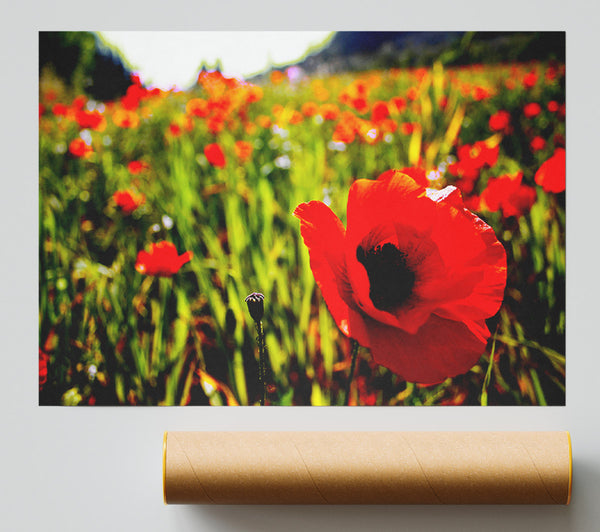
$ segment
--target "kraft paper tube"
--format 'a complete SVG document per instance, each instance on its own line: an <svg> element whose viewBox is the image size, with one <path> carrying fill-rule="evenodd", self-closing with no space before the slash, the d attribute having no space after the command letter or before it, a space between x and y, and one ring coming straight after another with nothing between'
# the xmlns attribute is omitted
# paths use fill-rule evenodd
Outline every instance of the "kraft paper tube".
<svg viewBox="0 0 600 532"><path fill-rule="evenodd" d="M165 503L194 504L568 504L570 499L572 470L570 437L568 432L169 432L164 435L163 480Z"/></svg>

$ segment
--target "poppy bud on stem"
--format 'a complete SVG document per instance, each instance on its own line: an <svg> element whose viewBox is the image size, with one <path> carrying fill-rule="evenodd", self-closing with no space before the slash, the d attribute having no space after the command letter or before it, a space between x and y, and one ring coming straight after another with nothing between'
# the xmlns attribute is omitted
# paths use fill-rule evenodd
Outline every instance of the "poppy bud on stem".
<svg viewBox="0 0 600 532"><path fill-rule="evenodd" d="M245 298L245 302L247 303L249 312L254 321L257 332L257 341L259 349L259 384L262 391L259 405L263 406L265 404L266 392L265 365L266 353L265 337L262 322L262 318L264 314L264 294L253 292Z"/></svg>
<svg viewBox="0 0 600 532"><path fill-rule="evenodd" d="M346 387L346 391L344 403L344 406L348 406L350 397L351 387L352 382L355 371L358 350L359 344L356 340L352 339L351 341L352 345L352 354L350 372L347 383Z"/></svg>

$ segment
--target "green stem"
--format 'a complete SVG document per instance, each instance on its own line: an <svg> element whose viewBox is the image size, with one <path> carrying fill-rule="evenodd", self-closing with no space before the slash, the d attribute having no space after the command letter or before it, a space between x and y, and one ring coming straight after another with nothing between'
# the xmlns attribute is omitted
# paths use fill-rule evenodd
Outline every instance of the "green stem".
<svg viewBox="0 0 600 532"><path fill-rule="evenodd" d="M344 406L348 406L349 404L350 395L352 382L355 371L357 357L359 344L356 340L352 339L352 356L351 363L350 372L347 383L344 404Z"/></svg>
<svg viewBox="0 0 600 532"><path fill-rule="evenodd" d="M259 404L264 407L266 396L266 385L265 366L266 362L265 347L265 341L264 332L263 328L262 321L255 322L257 333L258 334L257 339L259 350L259 385L261 389L261 395Z"/></svg>

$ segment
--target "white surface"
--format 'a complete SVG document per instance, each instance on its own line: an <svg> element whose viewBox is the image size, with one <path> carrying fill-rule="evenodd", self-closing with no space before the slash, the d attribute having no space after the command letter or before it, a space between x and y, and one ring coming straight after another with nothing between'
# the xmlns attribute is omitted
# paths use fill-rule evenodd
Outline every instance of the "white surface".
<svg viewBox="0 0 600 532"><path fill-rule="evenodd" d="M506 1L491 3L457 1L401 5L397 2L305 1L301 12L291 12L289 2L219 3L208 8L200 1L193 10L176 0L165 3L146 2L133 7L114 1L85 5L78 2L35 3L29 0L5 8L0 36L2 56L1 201L2 236L0 337L1 341L0 404L3 431L0 440L0 531L235 531L377 530L446 531L600 531L600 441L598 407L600 391L598 224L599 173L598 169L600 113L597 29L598 9L585 1ZM567 30L568 121L567 340L567 407L324 408L58 408L37 406L37 89L37 31L51 29L212 29L304 29L308 30L365 29L412 30L416 29ZM573 503L568 507L425 507L205 507L163 506L161 486L161 451L163 430L571 430L574 453Z"/></svg>

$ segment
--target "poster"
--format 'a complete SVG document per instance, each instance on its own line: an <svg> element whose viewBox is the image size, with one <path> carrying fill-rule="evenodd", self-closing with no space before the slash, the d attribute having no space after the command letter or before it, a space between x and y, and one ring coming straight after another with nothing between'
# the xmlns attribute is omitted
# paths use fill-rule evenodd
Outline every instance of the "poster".
<svg viewBox="0 0 600 532"><path fill-rule="evenodd" d="M246 76L230 76L219 64L201 65L190 86L161 89L143 81L143 73L122 68L94 33L40 33L40 176L39 405L565 405L565 76L564 33L336 33L302 58ZM45 60L55 46L69 69ZM82 53L95 47L105 51L100 57Z"/></svg>

